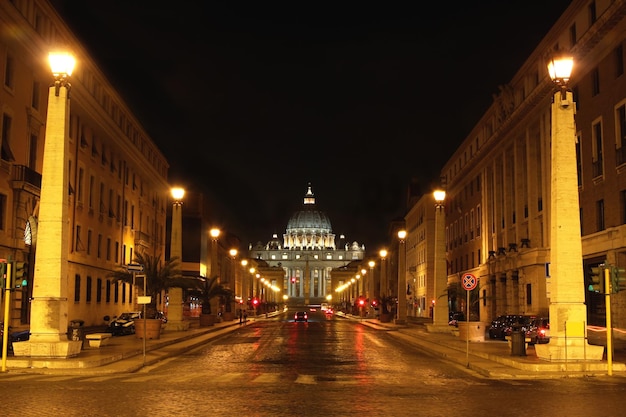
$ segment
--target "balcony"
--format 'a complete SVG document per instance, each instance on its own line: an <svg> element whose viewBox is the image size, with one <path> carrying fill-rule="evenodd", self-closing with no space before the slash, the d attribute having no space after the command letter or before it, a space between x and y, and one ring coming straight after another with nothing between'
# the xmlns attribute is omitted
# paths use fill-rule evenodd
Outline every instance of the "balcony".
<svg viewBox="0 0 626 417"><path fill-rule="evenodd" d="M42 176L41 174L26 166L22 165L13 165L12 170L12 188L17 189L27 189L34 193L39 194L41 190Z"/></svg>

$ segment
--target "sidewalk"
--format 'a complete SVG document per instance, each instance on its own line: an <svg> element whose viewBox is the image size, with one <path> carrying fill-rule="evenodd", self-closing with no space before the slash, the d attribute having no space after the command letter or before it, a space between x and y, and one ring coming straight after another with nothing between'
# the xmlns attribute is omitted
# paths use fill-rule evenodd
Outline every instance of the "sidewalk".
<svg viewBox="0 0 626 417"><path fill-rule="evenodd" d="M602 361L590 361L586 362L574 361L550 362L539 359L535 354L534 347L530 344L526 351L526 356L515 356L511 354L511 349L507 341L485 339L483 342L469 342L450 333L431 333L426 330L426 326L418 324L397 325L393 323L381 323L376 319L361 319L355 316L341 315L349 319L358 320L364 325L382 330L390 331L390 335L411 344L417 345L435 355L468 368L485 377L496 379L546 379L572 377L603 376L608 376L609 367L606 358ZM626 349L616 349L611 364L611 377L617 377L626 378Z"/></svg>
<svg viewBox="0 0 626 417"><path fill-rule="evenodd" d="M434 355L468 368L485 377L496 379L540 379L595 376L608 376L608 361L570 362L548 362L536 358L532 345L528 347L526 356L513 356L507 342L487 339L483 342L468 342L450 333L429 333L423 324L397 325L393 323L382 323L376 319L365 319L337 312L336 319L348 319L358 321L362 324L383 331L388 331L389 335L410 344L416 345ZM192 321L188 331L164 331L159 340L146 340L144 353L144 341L132 335L113 337L107 345L97 348L85 347L77 357L65 359L25 358L16 358L11 356L7 357L7 373L22 373L95 375L134 372L167 358L175 356L236 330L243 325L237 320L200 328L197 321ZM612 377L626 378L626 349L616 349L611 368ZM265 320L265 315L249 319L248 324L257 320ZM270 318L282 313L269 314Z"/></svg>

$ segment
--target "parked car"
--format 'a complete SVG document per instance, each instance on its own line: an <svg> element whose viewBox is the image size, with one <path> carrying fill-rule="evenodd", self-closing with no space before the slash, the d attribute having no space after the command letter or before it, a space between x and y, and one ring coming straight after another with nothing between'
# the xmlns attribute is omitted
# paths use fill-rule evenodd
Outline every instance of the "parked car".
<svg viewBox="0 0 626 417"><path fill-rule="evenodd" d="M504 332L505 337L510 336L513 331L520 331L526 335L530 328L533 321L536 317L528 315L520 315L514 317L509 324L505 327Z"/></svg>
<svg viewBox="0 0 626 417"><path fill-rule="evenodd" d="M496 339L505 340L506 333L505 333L520 316L518 315L501 315L492 321L488 331L490 339Z"/></svg>
<svg viewBox="0 0 626 417"><path fill-rule="evenodd" d="M135 326L134 321L142 318L142 311L134 311L132 312L127 312L121 313L119 317L114 317L112 321L109 323L108 330L111 333L115 336L127 335L135 333ZM158 310L156 318L161 319L162 323L167 323L167 318L163 312L159 311Z"/></svg>
<svg viewBox="0 0 626 417"><path fill-rule="evenodd" d="M13 331L10 325L8 329L9 337L7 343L7 349L9 353L13 352L13 342L25 341L29 340L30 333L29 329ZM0 323L0 344L4 338L4 327L3 323Z"/></svg>
<svg viewBox="0 0 626 417"><path fill-rule="evenodd" d="M549 318L541 317L537 317L533 319L529 328L526 332L526 337L530 339L530 344L536 344L549 343L550 339L550 327Z"/></svg>
<svg viewBox="0 0 626 417"><path fill-rule="evenodd" d="M449 325L453 326L458 327L458 322L461 321L465 321L465 316L464 312L460 311L456 311L458 312L451 312L449 315Z"/></svg>

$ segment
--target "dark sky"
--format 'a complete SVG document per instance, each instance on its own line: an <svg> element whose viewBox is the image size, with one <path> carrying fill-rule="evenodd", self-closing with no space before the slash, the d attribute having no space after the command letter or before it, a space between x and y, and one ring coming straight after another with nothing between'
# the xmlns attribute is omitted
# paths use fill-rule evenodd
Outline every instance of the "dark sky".
<svg viewBox="0 0 626 417"><path fill-rule="evenodd" d="M390 220L404 216L408 184L415 177L428 193L441 168L491 103L499 85L507 83L571 1L553 0L418 2L309 2L233 1L55 0L51 1L124 98L171 163L170 182L205 193L215 211L217 225L240 236L244 244L269 239L272 233L282 234L292 213L300 208L308 182L312 184L319 208L329 216L334 232L376 251L387 239Z"/></svg>

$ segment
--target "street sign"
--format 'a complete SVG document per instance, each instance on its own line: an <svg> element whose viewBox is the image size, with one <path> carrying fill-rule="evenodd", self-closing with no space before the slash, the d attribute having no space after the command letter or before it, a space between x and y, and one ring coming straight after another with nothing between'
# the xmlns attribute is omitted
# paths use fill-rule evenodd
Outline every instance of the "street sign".
<svg viewBox="0 0 626 417"><path fill-rule="evenodd" d="M462 285L465 290L470 291L477 287L477 280L476 278L473 274L467 273L462 276Z"/></svg>
<svg viewBox="0 0 626 417"><path fill-rule="evenodd" d="M139 264L128 264L126 267L127 271L132 272L143 272L144 269L143 265Z"/></svg>

